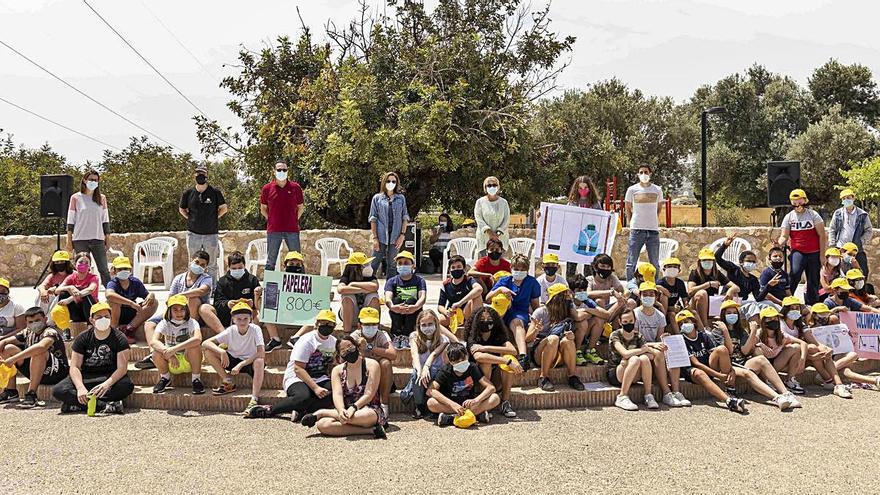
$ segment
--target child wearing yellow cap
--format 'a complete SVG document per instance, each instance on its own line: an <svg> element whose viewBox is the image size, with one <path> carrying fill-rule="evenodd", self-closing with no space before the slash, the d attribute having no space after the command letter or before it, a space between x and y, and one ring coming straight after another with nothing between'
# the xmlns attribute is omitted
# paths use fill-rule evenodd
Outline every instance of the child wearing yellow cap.
<svg viewBox="0 0 880 495"><path fill-rule="evenodd" d="M415 256L408 251L401 251L395 258L397 268L395 276L388 278L385 285L385 302L391 318L391 332L394 346L398 349L409 349L409 336L415 328L418 315L426 302L427 286L424 278L415 273Z"/></svg>
<svg viewBox="0 0 880 495"><path fill-rule="evenodd" d="M834 279L842 277L845 272L841 272L841 253L839 249L835 247L831 247L825 250L825 260L820 271L820 281L821 287L818 294L822 297L827 297L830 291L830 284Z"/></svg>
<svg viewBox="0 0 880 495"><path fill-rule="evenodd" d="M363 309L369 307L378 310L380 306L379 291L379 283L373 272L373 268L370 264L374 258L368 258L363 252L353 252L349 257L343 270L336 288L341 297L341 313L343 330L350 333L355 326L359 312Z"/></svg>
<svg viewBox="0 0 880 495"><path fill-rule="evenodd" d="M184 361L188 364L191 370L192 391L193 395L200 395L204 393L205 389L200 377L202 354L201 344L202 340L201 330L197 320L191 316L187 297L180 294L170 296L167 302L167 308L162 319L156 327L151 339L148 343L152 351L153 360L160 374L159 380L152 390L154 394L163 393L171 383L171 376L175 368L180 368Z"/></svg>
<svg viewBox="0 0 880 495"><path fill-rule="evenodd" d="M758 315L758 343L756 343L761 352L773 365L778 372L788 373L788 378L784 384L793 394L804 394L805 390L800 385L796 377L803 372L807 362L807 345L804 341L794 337L782 330L781 313L774 307L764 307Z"/></svg>
<svg viewBox="0 0 880 495"><path fill-rule="evenodd" d="M37 405L37 390L40 385L55 385L69 375L69 363L65 346L60 332L56 329L48 326L45 312L39 307L32 307L25 311L26 329L0 340L0 357L6 365L16 367L19 373L30 380L24 399L18 405L22 408L30 408ZM0 404L10 402L18 402L19 393L16 387L16 381L13 376L7 384L7 388L0 393Z"/></svg>
<svg viewBox="0 0 880 495"><path fill-rule="evenodd" d="M428 392L429 398L427 402L428 409L438 415L437 425L448 426L454 423L455 418L464 415L468 409L481 423L489 423L490 419L489 411L500 405L500 399L493 384L481 371L478 365L469 361L467 349L463 343L455 342L449 344L446 349L447 363L432 380L431 386Z"/></svg>
<svg viewBox="0 0 880 495"><path fill-rule="evenodd" d="M70 254L66 251L61 250L53 253L49 267L50 272L46 276L37 288L39 295L39 299L37 305L48 315L51 307L55 301L56 290L66 278L73 273L74 269L70 259Z"/></svg>
<svg viewBox="0 0 880 495"><path fill-rule="evenodd" d="M541 287L541 295L539 299L541 304L545 304L549 298L547 290L550 286L558 283L568 287L569 285L565 278L558 273L559 265L559 259L557 255L553 253L545 253L542 259L542 267L543 273L537 277L538 282Z"/></svg>
<svg viewBox="0 0 880 495"><path fill-rule="evenodd" d="M691 299L688 307L695 315L701 328L706 328L709 323L709 298L718 295L725 295L730 299L736 297L739 291L738 287L731 283L725 275L719 271L715 259L715 252L708 248L700 249L698 264L690 273L688 280L688 294Z"/></svg>
<svg viewBox="0 0 880 495"><path fill-rule="evenodd" d="M100 282L97 275L91 273L91 254L84 252L76 253L74 260L75 272L71 274L56 288L57 304L64 305L69 309L71 321L69 332L65 332L65 336L74 338L85 330L88 324L91 306L98 301L98 291Z"/></svg>
<svg viewBox="0 0 880 495"><path fill-rule="evenodd" d="M393 363L397 356L397 352L388 333L379 328L380 318L380 313L377 308L367 307L359 311L357 329L350 334L361 346L363 356L374 360L378 363L381 374L379 388L380 401L386 417L389 412L390 395L393 382ZM432 325L438 329L437 316L433 311L428 310L420 313L419 320L427 320L425 325Z"/></svg>

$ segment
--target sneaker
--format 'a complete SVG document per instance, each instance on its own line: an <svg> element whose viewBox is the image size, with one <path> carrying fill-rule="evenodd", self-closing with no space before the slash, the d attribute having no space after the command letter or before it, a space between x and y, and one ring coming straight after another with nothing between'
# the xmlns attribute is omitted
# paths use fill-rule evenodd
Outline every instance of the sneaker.
<svg viewBox="0 0 880 495"><path fill-rule="evenodd" d="M581 381L577 376L573 375L568 377L568 383L571 388L577 391L584 391L585 387Z"/></svg>
<svg viewBox="0 0 880 495"><path fill-rule="evenodd" d="M656 401L653 395L654 394L645 394L644 399L646 406L649 410L659 409L660 407L658 403Z"/></svg>
<svg viewBox="0 0 880 495"><path fill-rule="evenodd" d="M318 418L313 414L309 413L304 415L301 420L300 423L304 426L311 428L316 424Z"/></svg>
<svg viewBox="0 0 880 495"><path fill-rule="evenodd" d="M638 406L632 402L630 398L626 395L618 395L615 401L615 406L628 411L638 411Z"/></svg>
<svg viewBox="0 0 880 495"><path fill-rule="evenodd" d="M136 369L144 370L151 369L155 369L156 367L151 355L148 356L141 360L136 362L134 365Z"/></svg>
<svg viewBox="0 0 880 495"><path fill-rule="evenodd" d="M299 337L293 336L291 336L288 341L287 344L288 347L292 349L295 345L296 343L299 339Z"/></svg>
<svg viewBox="0 0 880 495"><path fill-rule="evenodd" d="M205 393L205 388L203 382L198 378L192 380L192 395L200 395Z"/></svg>
<svg viewBox="0 0 880 495"><path fill-rule="evenodd" d="M78 403L76 404L71 404L63 403L61 406L61 414L75 413L86 412L86 407Z"/></svg>
<svg viewBox="0 0 880 495"><path fill-rule="evenodd" d="M445 413L439 413L437 418L437 422L438 426L449 426L453 425L454 417L453 415Z"/></svg>
<svg viewBox="0 0 880 495"><path fill-rule="evenodd" d="M725 387L725 392L731 397L736 397L737 395L737 389L734 387Z"/></svg>
<svg viewBox="0 0 880 495"><path fill-rule="evenodd" d="M299 413L295 412L297 411L292 411L290 417L291 422L294 423L298 423L299 421Z"/></svg>
<svg viewBox="0 0 880 495"><path fill-rule="evenodd" d="M674 397L678 402L680 406L687 407L689 407L693 404L680 392L672 392L674 396Z"/></svg>
<svg viewBox="0 0 880 495"><path fill-rule="evenodd" d="M378 439L387 439L387 435L384 426L381 424L376 424L373 428L373 433L375 438Z"/></svg>
<svg viewBox="0 0 880 495"><path fill-rule="evenodd" d="M251 410L259 406L259 404L257 400L253 398L251 398L248 404L243 412L246 417L248 416Z"/></svg>
<svg viewBox="0 0 880 495"><path fill-rule="evenodd" d="M797 400L791 392L787 392L787 393L783 395L786 395L791 405L790 407L793 409L796 408L802 408L802 407L801 403Z"/></svg>
<svg viewBox="0 0 880 495"><path fill-rule="evenodd" d="M590 349L585 355L585 357L591 364L600 365L605 363L605 361L598 353L595 349Z"/></svg>
<svg viewBox="0 0 880 495"><path fill-rule="evenodd" d="M784 384L789 390L795 394L801 395L805 393L805 391L798 382L795 377L791 376Z"/></svg>
<svg viewBox="0 0 880 495"><path fill-rule="evenodd" d="M111 401L107 402L102 412L104 414L115 414L120 415L124 414L123 404L122 401Z"/></svg>
<svg viewBox="0 0 880 495"><path fill-rule="evenodd" d="M478 422L487 424L490 422L491 418L489 411L485 411L475 416L477 417Z"/></svg>
<svg viewBox="0 0 880 495"><path fill-rule="evenodd" d="M528 371L531 367L531 363L530 360L526 354L520 354L518 358L518 360L524 372Z"/></svg>
<svg viewBox="0 0 880 495"><path fill-rule="evenodd" d="M71 329L65 329L62 333L62 338L64 342L68 342L72 341L72 336L70 330Z"/></svg>
<svg viewBox="0 0 880 495"><path fill-rule="evenodd" d="M159 394L165 392L166 388L171 382L171 378L161 377L161 375L159 380L153 388L153 394Z"/></svg>
<svg viewBox="0 0 880 495"><path fill-rule="evenodd" d="M730 411L737 412L741 414L747 412L745 406L745 402L743 399L730 397L727 402L727 407Z"/></svg>
<svg viewBox="0 0 880 495"><path fill-rule="evenodd" d="M234 383L230 381L231 382L223 382L218 386L212 390L213 395L223 395L231 393L235 391L236 387Z"/></svg>
<svg viewBox="0 0 880 495"><path fill-rule="evenodd" d="M270 353L276 349L282 346L282 343L280 339L271 338L268 344L266 344L265 349L265 353Z"/></svg>
<svg viewBox="0 0 880 495"><path fill-rule="evenodd" d="M135 329L129 325L124 325L116 328L125 335L129 345L133 345L136 343L136 339L134 337Z"/></svg>
<svg viewBox="0 0 880 495"><path fill-rule="evenodd" d="M833 381L834 380L830 380L828 381L824 381L820 384L824 390L831 391L835 390L836 386Z"/></svg>
<svg viewBox="0 0 880 495"><path fill-rule="evenodd" d="M423 418L424 416L423 412L418 408L415 408L415 409L412 415L412 418L418 420Z"/></svg>
<svg viewBox="0 0 880 495"><path fill-rule="evenodd" d="M781 411L783 411L792 408L792 401L793 397L786 395L779 395L771 401L778 406Z"/></svg>
<svg viewBox="0 0 880 495"><path fill-rule="evenodd" d="M270 412L271 410L269 406L262 405L258 405L253 407L249 408L245 411L244 417L250 419L266 418L270 416Z"/></svg>
<svg viewBox="0 0 880 495"><path fill-rule="evenodd" d="M29 409L35 407L37 404L37 396L35 392L28 391L25 395L24 399L19 403L19 408Z"/></svg>
<svg viewBox="0 0 880 495"><path fill-rule="evenodd" d="M579 350L576 353L576 366L583 366L587 364L588 362L584 355L583 351Z"/></svg>
<svg viewBox="0 0 880 495"><path fill-rule="evenodd" d="M833 394L838 396L842 398L849 399L853 398L852 393L843 385L838 385L833 388Z"/></svg>
<svg viewBox="0 0 880 495"><path fill-rule="evenodd" d="M20 398L19 393L16 389L4 389L2 393L0 393L0 404L8 403L13 402L18 402Z"/></svg>
<svg viewBox="0 0 880 495"><path fill-rule="evenodd" d="M667 392L662 398L662 402L666 405L670 407L681 407L681 404L672 392Z"/></svg>
<svg viewBox="0 0 880 495"><path fill-rule="evenodd" d="M508 418L515 418L517 415L513 409L509 401L503 401L500 407L502 415Z"/></svg>
<svg viewBox="0 0 880 495"><path fill-rule="evenodd" d="M400 343L399 344L399 349L406 350L410 349L410 344L409 337L405 335L400 335L399 338Z"/></svg>
<svg viewBox="0 0 880 495"><path fill-rule="evenodd" d="M537 384L543 391L550 392L554 391L555 387L551 381L545 377L539 377Z"/></svg>

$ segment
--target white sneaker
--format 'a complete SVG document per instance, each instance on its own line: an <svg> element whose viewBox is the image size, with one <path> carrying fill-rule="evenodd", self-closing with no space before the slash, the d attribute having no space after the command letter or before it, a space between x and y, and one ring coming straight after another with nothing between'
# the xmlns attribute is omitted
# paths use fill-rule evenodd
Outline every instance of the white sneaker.
<svg viewBox="0 0 880 495"><path fill-rule="evenodd" d="M792 409L797 408L802 408L801 404L791 392L787 392L787 393L782 395L787 396L790 403L791 403L791 407Z"/></svg>
<svg viewBox="0 0 880 495"><path fill-rule="evenodd" d="M630 398L626 395L618 395L615 401L615 406L628 411L638 411L638 406L632 402Z"/></svg>
<svg viewBox="0 0 880 495"><path fill-rule="evenodd" d="M648 409L659 409L660 407L659 405L652 394L645 394L644 396L644 400L646 405Z"/></svg>
<svg viewBox="0 0 880 495"><path fill-rule="evenodd" d="M786 410L791 408L792 406L791 400L788 395L779 395L772 400L779 408L782 411Z"/></svg>
<svg viewBox="0 0 880 495"><path fill-rule="evenodd" d="M662 402L670 407L681 407L682 405L675 396L672 392L670 392L663 395Z"/></svg>
<svg viewBox="0 0 880 495"><path fill-rule="evenodd" d="M689 407L693 404L680 392L673 392L674 397L675 397L680 405L680 406Z"/></svg>
<svg viewBox="0 0 880 495"><path fill-rule="evenodd" d="M838 396L842 398L850 399L853 397L850 391L843 385L836 385L833 390L833 394Z"/></svg>

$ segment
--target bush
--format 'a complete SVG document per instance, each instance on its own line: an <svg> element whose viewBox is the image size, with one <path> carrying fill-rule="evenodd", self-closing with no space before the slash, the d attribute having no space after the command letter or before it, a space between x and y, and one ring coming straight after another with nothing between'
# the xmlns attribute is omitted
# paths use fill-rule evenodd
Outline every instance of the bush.
<svg viewBox="0 0 880 495"><path fill-rule="evenodd" d="M745 217L743 208L739 207L721 207L713 209L714 217L714 226L719 227L734 227L743 226Z"/></svg>

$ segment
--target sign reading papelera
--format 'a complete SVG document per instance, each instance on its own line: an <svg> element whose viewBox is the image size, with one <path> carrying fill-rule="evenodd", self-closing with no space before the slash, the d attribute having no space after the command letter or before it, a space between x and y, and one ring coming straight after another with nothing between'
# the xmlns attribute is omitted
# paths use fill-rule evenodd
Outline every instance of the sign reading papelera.
<svg viewBox="0 0 880 495"><path fill-rule="evenodd" d="M288 325L303 325L313 323L319 311L330 308L330 297L332 286L332 279L328 277L273 271L266 271L264 278L264 292L261 322Z"/></svg>

